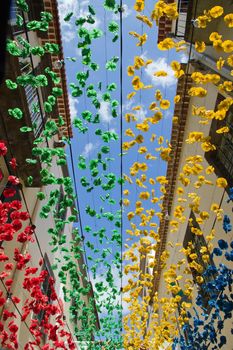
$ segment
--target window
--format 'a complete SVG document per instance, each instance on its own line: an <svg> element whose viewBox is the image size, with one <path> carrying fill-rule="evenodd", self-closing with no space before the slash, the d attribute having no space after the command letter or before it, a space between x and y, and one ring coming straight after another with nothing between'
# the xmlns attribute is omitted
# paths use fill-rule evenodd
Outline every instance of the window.
<svg viewBox="0 0 233 350"><path fill-rule="evenodd" d="M189 246L191 249L191 253L196 254L196 259L194 259L202 268L201 276L202 276L204 280L203 284L198 282L197 277L201 275L193 267L189 267L193 276L194 283L198 284L199 293L204 301L203 305L208 311L210 308L208 302L211 296L204 290L203 285L213 280L217 277L215 273L210 274L209 273L207 277L204 273L207 269L209 265L215 267L215 265L212 257L210 256L208 262L205 262L202 257L201 248L206 247L207 249L207 255L208 253L208 248L207 244L203 235L198 235L192 232L192 228L201 229L197 222L195 216L193 212L191 212L190 217L192 223L190 225L190 219L186 231L183 243L184 248L187 249ZM189 254L188 259L190 265L193 261Z"/></svg>
<svg viewBox="0 0 233 350"><path fill-rule="evenodd" d="M211 141L216 147L216 151L206 152L205 157L210 164L214 166L216 174L226 178L230 187L233 187L233 106L231 106L229 110L225 119L223 120L213 120L211 126L210 133ZM227 133L217 134L216 131L217 130L225 126L229 126L229 132ZM225 98L219 93L216 103L216 110L218 105Z"/></svg>
<svg viewBox="0 0 233 350"><path fill-rule="evenodd" d="M62 234L64 229L64 223L66 218L67 212L67 208L64 208L63 206L65 199L64 191L63 190L62 186L60 186L60 193L58 201L55 209L56 215L56 227L59 227L59 238Z"/></svg>
<svg viewBox="0 0 233 350"><path fill-rule="evenodd" d="M31 119L33 126L35 126L34 131L35 138L36 136L37 138L40 134L43 128L43 120L39 106L39 101L38 92L36 88L28 85L25 88L25 92Z"/></svg>
<svg viewBox="0 0 233 350"><path fill-rule="evenodd" d="M54 279L54 275L47 255L45 252L44 258L44 262L42 267L42 271L47 271L48 273L43 282L41 285L41 289L44 295L46 295L48 298L48 303L50 303L50 299L52 291L50 285L49 281L50 277L53 277ZM39 313L39 314L33 316L39 321L39 323L40 325L43 320L45 315L45 311L43 310L42 309Z"/></svg>
<svg viewBox="0 0 233 350"><path fill-rule="evenodd" d="M2 193L6 186L8 181L8 175L9 175L7 167L5 161L3 157L1 157L0 162L0 195L1 197Z"/></svg>
<svg viewBox="0 0 233 350"><path fill-rule="evenodd" d="M178 9L180 14L181 13L185 13L183 12L187 13L188 8L189 0L179 0Z"/></svg>

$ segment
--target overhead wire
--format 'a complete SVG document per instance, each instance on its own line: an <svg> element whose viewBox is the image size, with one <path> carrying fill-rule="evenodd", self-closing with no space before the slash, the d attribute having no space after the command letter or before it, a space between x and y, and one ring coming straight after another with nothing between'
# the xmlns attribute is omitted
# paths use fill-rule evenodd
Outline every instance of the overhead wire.
<svg viewBox="0 0 233 350"><path fill-rule="evenodd" d="M123 313L123 2L124 1L120 0L120 176L121 180L120 189L120 201L121 227L120 231L121 235L121 308ZM121 326L122 330L123 328L123 323Z"/></svg>

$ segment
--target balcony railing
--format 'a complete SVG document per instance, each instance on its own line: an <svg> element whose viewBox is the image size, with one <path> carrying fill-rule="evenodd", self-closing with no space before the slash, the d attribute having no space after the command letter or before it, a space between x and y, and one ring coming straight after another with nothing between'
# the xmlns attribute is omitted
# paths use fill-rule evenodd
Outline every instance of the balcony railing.
<svg viewBox="0 0 233 350"><path fill-rule="evenodd" d="M190 0L179 0L178 5L178 10L179 16L177 20L176 21L175 36L183 38L185 35L186 25L187 19L188 7Z"/></svg>

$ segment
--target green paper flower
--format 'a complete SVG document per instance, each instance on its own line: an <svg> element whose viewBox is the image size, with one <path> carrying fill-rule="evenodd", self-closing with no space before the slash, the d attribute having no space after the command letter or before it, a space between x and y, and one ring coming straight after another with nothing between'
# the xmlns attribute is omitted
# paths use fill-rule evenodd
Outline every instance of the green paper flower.
<svg viewBox="0 0 233 350"><path fill-rule="evenodd" d="M108 26L108 28L111 33L115 33L119 31L119 26L117 22L113 21L111 21Z"/></svg>
<svg viewBox="0 0 233 350"><path fill-rule="evenodd" d="M117 87L116 83L112 83L108 85L107 86L107 90L110 91L114 91L118 88Z"/></svg>
<svg viewBox="0 0 233 350"><path fill-rule="evenodd" d="M25 0L17 0L16 3L16 4L19 8L21 10L25 12L28 12L29 10L29 8Z"/></svg>
<svg viewBox="0 0 233 350"><path fill-rule="evenodd" d="M26 163L31 164L37 164L37 160L35 159L31 159L27 158L26 161Z"/></svg>
<svg viewBox="0 0 233 350"><path fill-rule="evenodd" d="M53 87L52 90L52 92L53 96L58 97L62 96L63 92L63 90L62 89L57 87Z"/></svg>
<svg viewBox="0 0 233 350"><path fill-rule="evenodd" d="M32 48L31 47L31 52L33 55L42 56L45 54L45 50L40 46L36 46Z"/></svg>
<svg viewBox="0 0 233 350"><path fill-rule="evenodd" d="M53 109L53 107L50 103L46 101L45 103L44 101L44 109L46 113L51 113Z"/></svg>
<svg viewBox="0 0 233 350"><path fill-rule="evenodd" d="M105 66L107 70L111 71L115 71L117 68L117 62L119 61L119 57L115 56L108 61L107 62Z"/></svg>
<svg viewBox="0 0 233 350"><path fill-rule="evenodd" d="M23 118L23 113L21 109L19 108L15 108L13 109L8 109L8 112L10 116L14 117L14 118L19 120Z"/></svg>
<svg viewBox="0 0 233 350"><path fill-rule="evenodd" d="M91 15L95 16L96 12L95 14L95 11L93 7L89 5L88 8L89 11Z"/></svg>
<svg viewBox="0 0 233 350"><path fill-rule="evenodd" d="M44 48L46 51L52 54L59 54L60 50L60 48L58 44L54 43L45 43Z"/></svg>
<svg viewBox="0 0 233 350"><path fill-rule="evenodd" d="M44 200L46 197L45 193L41 192L38 192L37 194L37 198L40 200Z"/></svg>
<svg viewBox="0 0 233 350"><path fill-rule="evenodd" d="M27 182L30 187L33 183L33 178L34 177L30 176L27 178Z"/></svg>
<svg viewBox="0 0 233 350"><path fill-rule="evenodd" d="M16 83L9 79L6 79L5 81L7 88L12 90L17 89L18 86L17 83Z"/></svg>
<svg viewBox="0 0 233 350"><path fill-rule="evenodd" d="M64 18L65 23L66 22L70 21L71 17L73 16L73 12L68 13Z"/></svg>
<svg viewBox="0 0 233 350"><path fill-rule="evenodd" d="M20 128L20 131L24 133L28 132L32 132L30 131L34 130L30 127L24 126Z"/></svg>
<svg viewBox="0 0 233 350"><path fill-rule="evenodd" d="M115 10L116 2L115 0L105 0L104 3L104 8L108 10Z"/></svg>

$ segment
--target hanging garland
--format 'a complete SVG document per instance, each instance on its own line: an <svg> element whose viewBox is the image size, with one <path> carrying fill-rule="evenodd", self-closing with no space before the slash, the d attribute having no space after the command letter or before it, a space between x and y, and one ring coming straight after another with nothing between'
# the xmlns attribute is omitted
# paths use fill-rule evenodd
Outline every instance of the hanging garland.
<svg viewBox="0 0 233 350"><path fill-rule="evenodd" d="M100 146L96 158L90 159L80 154L78 161L78 183L86 192L89 203L85 208L85 219L79 208L79 197L70 177L56 178L50 171L53 161L59 166L67 164L67 156L63 148L50 148L45 144L57 134L64 121L60 116L57 123L50 117L62 92L58 75L49 66L39 76L32 73L20 76L14 81L7 79L6 84L9 89L28 86L43 88L52 80L53 86L51 92L44 104L47 119L41 136L35 139L31 158L26 162L33 165L39 161L42 165L41 180L44 186L56 185L57 189L50 192L47 196L41 191L37 195L39 200L43 201L40 217L46 219L50 214L55 220L55 226L48 229L51 240L52 253L60 254L53 267L58 273L63 289L65 302L75 301L70 308L70 318L82 322L81 330L76 327L75 335L79 341L90 342L94 334L96 339L104 339L106 349L122 349L122 337L125 349L158 349L166 344L175 349L178 343L182 349L208 348L209 343L215 343L215 349L225 346L227 340L221 333L225 320L231 317L232 303L229 293L232 283L232 270L223 264L213 270L211 263L206 269L204 276L190 245L182 251L185 259L179 260L176 265L168 266L169 250L162 250L159 256L168 295L162 298L156 293L151 300L154 275L158 274L158 262L155 258L159 248L160 235L159 224L163 222L165 215L163 201L167 193L168 180L163 174L154 178L150 174L150 166L160 159L164 162L170 162L172 146L164 140L163 135L154 135L158 124L162 123L165 112L172 104L160 90L154 91L154 99L147 108L151 116L137 121L137 113L143 106L135 105L125 116L125 121L130 127L125 128L125 136L133 140L121 143L124 154L137 151L138 157L124 175L111 171L112 155L114 142L119 143L119 134L102 126L100 116L101 103L107 103L112 118L118 120L119 101L113 97L119 91L115 82L106 84L105 91L103 82L95 83L94 74L102 68L93 60L92 44L104 36L100 29L86 29L96 21L96 10L88 5L88 15L76 17L75 22L77 29L78 47L81 51L83 69L77 72L75 82L70 83L71 93L74 98L87 99L90 106L84 108L74 120L73 124L79 135L98 135ZM46 276L42 271L37 277L27 277L36 274L39 268L27 267L31 256L15 251L16 269L26 271L23 286L31 295L23 307L22 321L26 321L32 310L36 315L41 307L45 312L43 327L55 347L65 348L64 336L70 349L75 349L71 335L59 328L65 326L58 306L47 303L40 286ZM169 221L172 231L177 232L181 223L186 222L185 209L189 206L198 215L197 222L201 224L209 218L208 210L199 210L203 202L196 191L201 187L213 185L210 176L214 170L210 165L204 170L202 157L195 154L188 157L182 171L178 176L180 201L175 204L173 216ZM21 206L19 200L1 204L1 218L4 228L1 232L1 240L12 241L15 233L21 229L21 222L29 219L28 213L20 212ZM136 19L150 29L163 16L173 20L178 18L177 4L158 1L149 17L144 14L145 0L135 1ZM33 47L20 35L16 42L8 39L7 50L13 56L26 58L32 55L41 57L47 54L56 54L60 51L57 44L46 43L42 46ZM232 81L221 81L220 75L193 72L191 76L194 85L188 91L188 96L203 98L208 94L204 84L213 83L221 92L232 92ZM127 94L128 101L154 86L144 84L141 73L154 61L136 55L133 64L127 68L128 76L132 77L132 91ZM122 205L127 209L129 243L125 245L124 260L130 262L124 265L124 276L130 275L124 289L124 302L128 304L128 312L124 318L124 336L122 332L122 306L119 282L122 278ZM232 261L232 245L222 239L218 241L218 247L213 247L214 231L207 238L208 248L201 251L202 259L207 263L216 256L224 255L226 261ZM224 119L232 104L232 98L227 97L218 106L217 111L210 111L203 107L193 107L193 115L202 118L199 126L208 124L210 119ZM3 334L2 345L17 349L17 326L12 319L18 316L5 310L3 318L6 323L0 325ZM220 33L212 33L210 37L214 49L222 51L229 56L223 60L221 56L215 65L220 71L226 62L232 67L232 40L222 40ZM224 15L224 21L228 27L232 28L232 14L225 14L222 6L215 6L197 18L198 28L204 28L212 21ZM203 131L191 131L185 142L189 144L200 144L204 153L216 149ZM27 31L48 31L52 15L42 11L40 20L27 22ZM36 340L26 344L25 349L31 349L40 345L42 335L39 323L31 318L29 329ZM226 234L232 230L230 219L217 204L212 203L211 210L222 223ZM3 249L0 255L0 260L6 263L0 277L8 292L13 281L7 278L13 266L7 262L8 258ZM166 38L157 45L163 51L175 49L178 53L186 48L186 42L176 42L171 38ZM79 281L79 277L85 278L75 266L87 249L88 254L84 273L92 272L84 287ZM75 223L78 214L79 224L73 231L74 240L67 243L65 235L58 236L65 223ZM196 279L201 286L196 299L196 306L204 310L202 315L194 305L191 313L194 286L190 273L190 267L196 271ZM29 226L17 236L18 242L23 243L33 240L34 228ZM105 64L104 70L115 73L119 66L120 58L114 54ZM15 194L15 188L19 183L18 176L10 175L9 180L12 186L4 191L4 196L11 199ZM119 42L119 24L111 20L108 25L113 44ZM130 31L130 35L137 40L136 47L146 46L149 34ZM187 73L177 60L170 64L176 78L180 79ZM116 13L123 10L112 0L104 1L104 8ZM23 111L19 108L9 108L8 115L17 120L23 119ZM102 204L111 207L108 211L99 204L97 210L89 195L97 194ZM209 295L208 307L212 307L211 318L207 313L203 298L203 291ZM91 279L94 284L94 297L87 306L83 300L92 290ZM228 186L226 179L219 177L214 185L224 189ZM206 50L205 42L195 42L195 50L201 53ZM64 190L64 198L60 203L60 212L56 213L55 206L60 200L59 186ZM17 4L20 10L28 12L29 8L24 0L18 0ZM191 193L187 194L186 187L191 185L191 176L198 176ZM116 189L120 189L124 185L124 198L114 198ZM20 128L21 133L33 132L34 126L26 125ZM132 187L136 185L136 200L134 204L128 184ZM100 317L100 331L96 327L95 304ZM204 235L202 231L191 224L191 231L197 235ZM6 156L6 146L3 141L0 145L0 155ZM174 104L182 104L184 96L175 95ZM154 77L166 77L167 71L157 70ZM178 284L187 274L186 285L184 291ZM64 221L61 216L68 208L72 214ZM58 300L53 287L54 281L50 278L53 300ZM66 23L74 19L73 12L65 15ZM71 139L62 138L70 146L70 157L73 151ZM230 132L226 126L217 130L218 134ZM50 315L56 315L56 325L50 324ZM23 26L23 16L17 15L18 25ZM0 300L2 305L7 301L2 290ZM33 186L34 178L28 176L28 185ZM9 295L15 304L19 303L18 297ZM211 282L205 283L203 277L212 277ZM145 260L145 269L141 270L140 262ZM11 162L15 171L16 163L14 157ZM48 350L51 346L47 344L41 348ZM69 62L76 62L75 58L69 57ZM172 122L180 122L175 115ZM101 345L96 344L94 349L100 349ZM233 200L230 189L229 201ZM12 221L7 223L9 214ZM71 284L67 288L68 278Z"/></svg>

